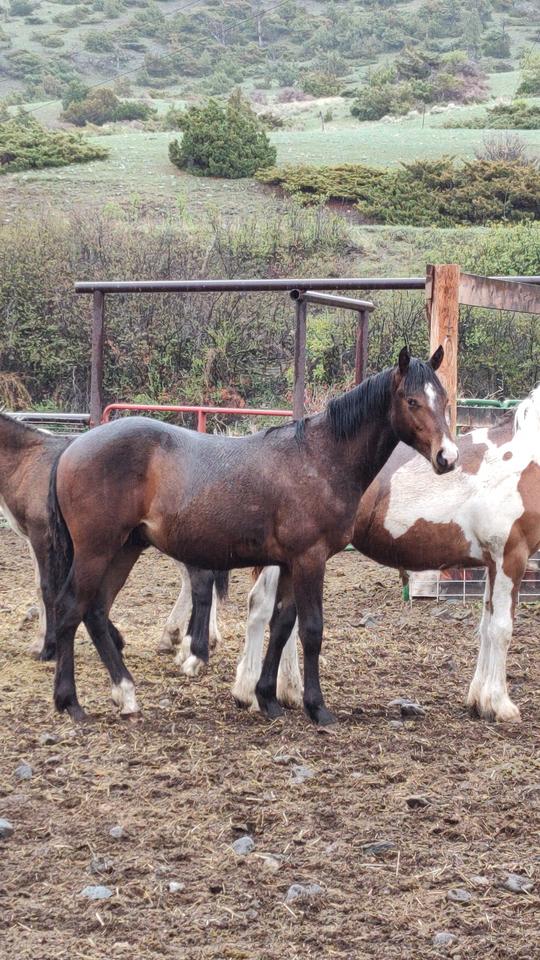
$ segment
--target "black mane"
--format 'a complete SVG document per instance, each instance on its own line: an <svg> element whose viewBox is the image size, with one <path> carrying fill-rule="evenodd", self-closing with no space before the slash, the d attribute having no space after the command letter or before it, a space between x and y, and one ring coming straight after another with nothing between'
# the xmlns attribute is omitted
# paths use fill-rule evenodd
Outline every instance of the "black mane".
<svg viewBox="0 0 540 960"><path fill-rule="evenodd" d="M367 420L372 420L388 413L390 402L392 380L395 368L391 367L368 378L359 385L341 396L332 400L328 405L326 412L335 439L344 440L354 437L362 425ZM402 382L406 395L411 395L423 389L426 384L431 384L437 392L441 392L442 388L430 364L411 357L407 373Z"/></svg>

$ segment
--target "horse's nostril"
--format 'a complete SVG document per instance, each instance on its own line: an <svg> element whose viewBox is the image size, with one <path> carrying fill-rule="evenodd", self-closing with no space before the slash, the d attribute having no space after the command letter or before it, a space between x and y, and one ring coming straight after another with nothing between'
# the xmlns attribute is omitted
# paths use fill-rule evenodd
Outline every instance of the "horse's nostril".
<svg viewBox="0 0 540 960"><path fill-rule="evenodd" d="M439 450L436 457L436 461L438 466L441 470L446 470L448 467L448 461L444 455L442 450Z"/></svg>

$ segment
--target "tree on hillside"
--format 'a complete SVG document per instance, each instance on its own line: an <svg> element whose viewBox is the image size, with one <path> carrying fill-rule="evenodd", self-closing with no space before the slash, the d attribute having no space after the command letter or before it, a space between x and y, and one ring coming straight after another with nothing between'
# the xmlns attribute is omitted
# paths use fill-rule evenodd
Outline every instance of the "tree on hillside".
<svg viewBox="0 0 540 960"><path fill-rule="evenodd" d="M522 79L517 91L517 95L540 96L540 53L530 49L524 56L522 62Z"/></svg>
<svg viewBox="0 0 540 960"><path fill-rule="evenodd" d="M182 121L183 137L180 145L176 139L169 144L169 157L175 165L200 175L230 178L240 178L252 176L258 169L271 166L276 160L276 149L270 144L264 127L240 91L235 91L224 108L212 98L204 107L192 107L186 112Z"/></svg>

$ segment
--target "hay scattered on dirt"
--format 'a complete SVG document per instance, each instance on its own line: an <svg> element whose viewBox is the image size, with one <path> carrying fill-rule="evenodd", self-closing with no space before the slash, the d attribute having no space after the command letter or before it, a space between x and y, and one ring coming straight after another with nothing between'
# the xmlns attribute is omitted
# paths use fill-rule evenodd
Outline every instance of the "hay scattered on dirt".
<svg viewBox="0 0 540 960"><path fill-rule="evenodd" d="M511 692L522 710L523 725L496 726L469 719L461 705L474 665L477 609L472 603L468 620L441 622L432 616L431 601L409 607L401 601L396 575L347 552L330 563L327 584L323 683L329 704L341 721L337 734L319 734L299 712L272 724L236 709L228 692L243 634L248 573L234 573L231 599L224 616L224 642L205 677L193 682L181 677L171 658L153 654L178 587L174 564L154 553L144 556L117 604L116 619L126 635L128 665L135 675L144 715L136 724L120 721L110 700L108 680L88 640L77 643L77 672L80 698L93 720L80 729L54 714L51 701L52 667L29 661L24 649L35 634L36 622L20 623L34 599L31 564L13 533L0 529L1 620L0 624L1 692L0 816L12 821L15 835L0 844L0 936L3 956L20 960L185 960L296 960L375 957L384 960L431 958L533 958L539 934L539 795L540 667L537 608L522 608L510 657ZM399 695L417 700L426 710L425 718L395 726L385 706ZM502 887L508 873L524 874L536 881L531 893L515 894ZM115 895L98 903L81 898L81 890L92 883L108 885ZM284 901L293 883L321 885L325 893ZM230 845L247 833L256 843L248 856L237 856ZM366 609L383 614L374 629L358 626ZM291 766L308 766L315 775L295 784ZM34 770L31 780L18 781L14 771L25 760ZM473 894L467 904L447 899L456 888ZM435 933L455 934L450 946L433 946ZM428 805L408 807L408 796L426 797ZM124 826L124 835L115 841L108 833L114 825ZM59 736L56 743L40 744L44 732ZM376 853L368 845L388 840ZM185 885L171 894L170 881Z"/></svg>

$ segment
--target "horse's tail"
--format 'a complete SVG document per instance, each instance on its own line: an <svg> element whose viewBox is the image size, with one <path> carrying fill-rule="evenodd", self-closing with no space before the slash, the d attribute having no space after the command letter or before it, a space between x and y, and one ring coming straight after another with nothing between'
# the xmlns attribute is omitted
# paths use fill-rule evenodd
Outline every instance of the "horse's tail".
<svg viewBox="0 0 540 960"><path fill-rule="evenodd" d="M56 599L68 580L73 561L73 543L59 504L57 494L57 471L61 453L55 461L51 470L48 495L49 553L49 569L50 587Z"/></svg>
<svg viewBox="0 0 540 960"><path fill-rule="evenodd" d="M214 579L214 585L218 600L223 601L228 598L229 582L229 571L215 570L217 571L213 571Z"/></svg>

